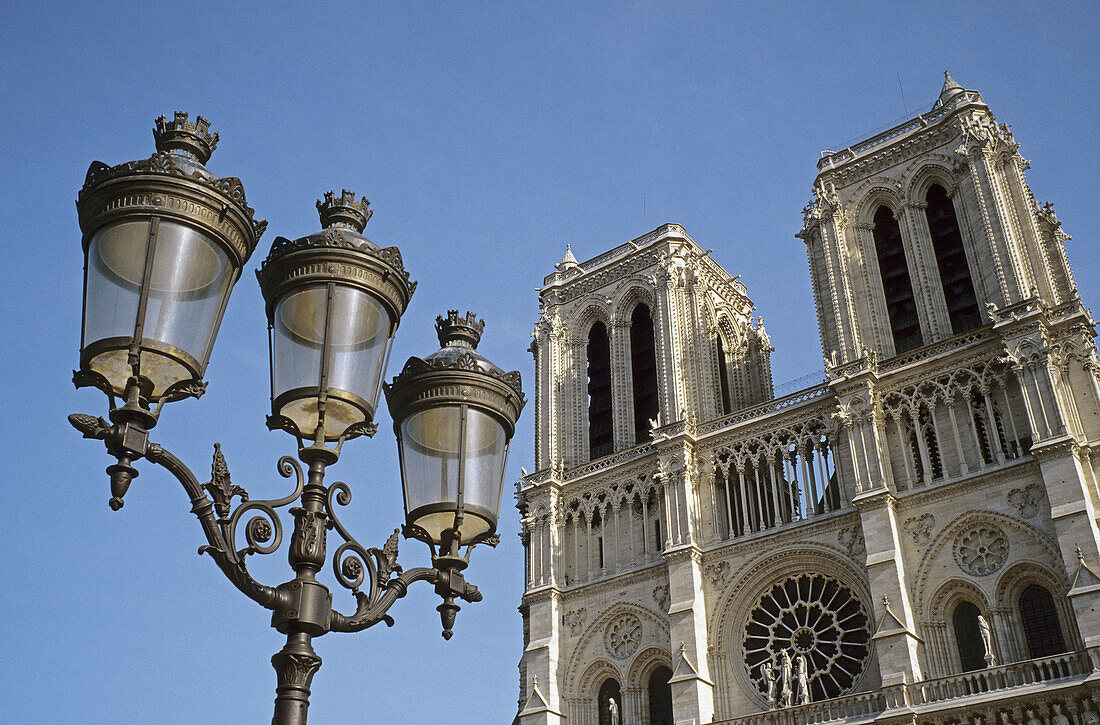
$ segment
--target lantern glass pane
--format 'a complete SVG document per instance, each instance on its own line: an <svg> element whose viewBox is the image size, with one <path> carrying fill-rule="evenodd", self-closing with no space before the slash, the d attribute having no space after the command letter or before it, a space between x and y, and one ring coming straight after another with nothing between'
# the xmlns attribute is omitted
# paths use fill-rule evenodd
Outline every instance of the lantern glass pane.
<svg viewBox="0 0 1100 725"><path fill-rule="evenodd" d="M122 391L131 372L127 359L127 349L134 334L149 231L149 221L122 222L101 229L90 242L87 254L87 268L85 284L84 334L82 348L101 340L116 339L117 343L112 350L102 352L90 361L90 368L104 375L116 390Z"/></svg>
<svg viewBox="0 0 1100 725"><path fill-rule="evenodd" d="M228 294L234 281L234 272L226 252L210 237L192 228L163 219L159 225L155 246L143 337L160 341L189 355L199 363L200 370L205 369Z"/></svg>
<svg viewBox="0 0 1100 725"><path fill-rule="evenodd" d="M467 414L467 423L464 470L465 504L476 506L489 512L495 517L498 512L500 498L506 439L503 427L495 418L479 410L470 409Z"/></svg>
<svg viewBox="0 0 1100 725"><path fill-rule="evenodd" d="M387 342L392 331L388 315L380 302L362 290L338 285L335 290L333 310L329 328L329 363L328 382L330 398L345 398L344 393L348 393L370 409L364 413L360 408L349 404L329 405L326 417L326 428L343 432L347 427L368 417L373 418L373 411L382 374Z"/></svg>
<svg viewBox="0 0 1100 725"><path fill-rule="evenodd" d="M171 383L202 376L227 298L234 280L234 271L225 252L213 239L189 227L162 219L158 225L141 337L140 372L153 382L153 395L160 395ZM84 347L109 339L108 347L89 362L92 369L104 374L116 388L121 389L131 372L127 359L128 348L136 333L149 243L150 220L139 220L112 224L98 231L89 244L84 331Z"/></svg>
<svg viewBox="0 0 1100 725"><path fill-rule="evenodd" d="M313 436L318 424L318 398L326 376L325 437L335 439L351 425L373 416L373 403L381 376L384 353L391 327L387 315L379 302L361 290L339 285L333 285L332 318L328 326L328 373L323 377L326 325L329 306L329 285L323 283L304 287L284 296L276 307L273 346L274 398L281 401L281 409L275 412L290 417L304 434Z"/></svg>
<svg viewBox="0 0 1100 725"><path fill-rule="evenodd" d="M457 503L460 465L463 469L464 505L480 508L482 512L466 511L461 531L464 542L493 529L499 503L505 444L504 428L489 415L474 409L467 409L465 445L462 445L462 408L456 405L419 411L401 422L401 451L407 513L417 516L414 523L424 529L438 543L444 531L453 527ZM487 520L485 515L492 515L493 521Z"/></svg>

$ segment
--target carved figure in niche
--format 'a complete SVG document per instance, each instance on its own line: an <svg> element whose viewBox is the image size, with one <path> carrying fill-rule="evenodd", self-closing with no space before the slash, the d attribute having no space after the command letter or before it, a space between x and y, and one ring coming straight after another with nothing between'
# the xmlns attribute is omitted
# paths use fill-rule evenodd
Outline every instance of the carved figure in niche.
<svg viewBox="0 0 1100 725"><path fill-rule="evenodd" d="M608 705L608 712L610 725L622 725L618 705L614 698L609 698Z"/></svg>
<svg viewBox="0 0 1100 725"><path fill-rule="evenodd" d="M1082 721L1085 725L1097 725L1100 721L1100 717L1093 711L1089 709L1084 709L1081 715Z"/></svg>
<svg viewBox="0 0 1100 725"><path fill-rule="evenodd" d="M782 677L783 681L781 693L781 703L784 708L792 706L792 663L788 650L782 651Z"/></svg>
<svg viewBox="0 0 1100 725"><path fill-rule="evenodd" d="M796 676L798 685L798 702L802 704L809 704L810 702L808 664L804 654L799 654L797 660Z"/></svg>
<svg viewBox="0 0 1100 725"><path fill-rule="evenodd" d="M1035 717L1035 715L1032 709L1027 709L1026 712L1027 718L1026 725L1042 725L1042 721Z"/></svg>
<svg viewBox="0 0 1100 725"><path fill-rule="evenodd" d="M777 687L775 667L771 659L763 661L762 668L762 672L767 688L767 702L769 709L775 709L777 705Z"/></svg>
<svg viewBox="0 0 1100 725"><path fill-rule="evenodd" d="M1060 704L1056 703L1052 705L1054 713L1051 720L1052 725L1070 725L1070 722L1066 715L1062 713Z"/></svg>
<svg viewBox="0 0 1100 725"><path fill-rule="evenodd" d="M997 666L996 658L993 649L991 626L983 615L979 614L977 619L984 651L984 658L988 667Z"/></svg>

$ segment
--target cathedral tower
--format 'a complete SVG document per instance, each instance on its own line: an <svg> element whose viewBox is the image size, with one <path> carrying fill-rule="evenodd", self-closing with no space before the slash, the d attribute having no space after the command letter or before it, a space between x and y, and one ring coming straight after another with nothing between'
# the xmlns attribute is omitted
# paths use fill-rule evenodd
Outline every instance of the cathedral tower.
<svg viewBox="0 0 1100 725"><path fill-rule="evenodd" d="M998 124L979 93L961 88L949 76L929 112L848 148L823 153L799 235L807 249L827 379L810 388L774 399L769 364L770 342L741 284L672 223L581 264L568 251L540 292L541 312L531 348L536 368L536 469L516 487L527 559L518 725L777 725L858 717L868 721L1051 725L1100 723L1100 533L1097 528L1100 464L1100 376L1093 321L1077 294L1058 221L1050 205L1037 205L1025 180L1027 166L1007 125Z"/></svg>

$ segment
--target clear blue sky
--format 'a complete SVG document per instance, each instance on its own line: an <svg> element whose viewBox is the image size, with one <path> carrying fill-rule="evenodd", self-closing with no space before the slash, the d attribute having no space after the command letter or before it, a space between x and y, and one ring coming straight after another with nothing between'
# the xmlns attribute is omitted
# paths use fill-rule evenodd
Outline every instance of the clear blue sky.
<svg viewBox="0 0 1100 725"><path fill-rule="evenodd" d="M145 464L120 513L108 509L107 455L99 443L83 441L64 419L72 410L106 414L100 394L69 385L78 352L81 269L80 238L73 201L92 159L115 164L150 155L152 119L179 109L209 117L222 140L208 168L243 179L249 201L271 225L248 267L258 266L275 236L301 236L319 227L313 202L324 190L350 188L371 198L376 212L365 233L376 242L398 245L419 287L401 323L388 378L409 355L434 351L433 319L446 308L472 309L488 321L482 351L505 369L520 369L531 393L530 331L537 316L537 287L570 242L581 260L643 233L643 195L649 228L674 220L733 274L741 274L772 336L777 384L821 368L804 246L796 238L821 149L843 145L934 101L946 67L963 86L981 91L1000 120L1013 125L1037 200L1053 202L1072 240L1069 252L1086 305L1100 302L1094 230L1100 227L1097 190L1098 22L1092 3L374 3L10 3L0 9L0 155L6 188L0 199L7 262L2 268L4 450L8 468L0 577L0 622L7 639L7 694L0 702L0 721L16 723L267 723L276 681L268 659L282 645L265 612L236 592L196 549L203 540L181 488L166 473ZM462 607L453 641L443 643L431 587L417 586L392 611L398 626L324 637L314 643L325 663L314 681L313 723L509 723L515 711L523 566L509 484L502 510L502 546L476 552L469 574L486 601ZM235 481L262 499L287 491L274 462L294 449L288 435L266 432L268 361L261 296L249 269L234 293L209 370L207 397L170 406L154 434L207 479L213 441L221 441ZM344 521L365 545L380 545L402 516L391 422L383 412L377 437L352 443L331 475L352 485L355 497ZM532 464L532 408L520 419L508 479ZM254 565L258 577L274 585L290 575L282 551ZM405 566L425 562L422 544L402 542ZM351 610L351 596L339 589L337 606Z"/></svg>

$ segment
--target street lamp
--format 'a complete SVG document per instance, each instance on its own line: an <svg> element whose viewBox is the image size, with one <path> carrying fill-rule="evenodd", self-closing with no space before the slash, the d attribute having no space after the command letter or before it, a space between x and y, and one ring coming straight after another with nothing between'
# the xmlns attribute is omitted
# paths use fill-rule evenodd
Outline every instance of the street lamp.
<svg viewBox="0 0 1100 725"><path fill-rule="evenodd" d="M335 463L346 440L375 433L374 415L392 339L415 287L396 247L380 248L360 234L371 215L368 202L345 190L317 202L323 230L297 240L277 238L258 273L269 322L272 412L267 425L295 436L299 457L283 456L277 464L281 476L297 478L294 492L277 500L250 500L243 487L232 485L220 444L215 444L211 481L203 485L185 464L149 437L166 403L203 395L202 378L230 293L267 223L255 220L238 179L214 177L204 166L218 140L206 120L177 113L172 121L158 118L154 134L158 151L149 159L113 167L93 162L77 202L86 260L80 368L73 374L76 387L95 386L110 397L109 421L81 413L68 418L86 438L101 439L117 462L109 467L112 509L120 509L141 457L166 468L185 487L208 542L203 548L236 587L272 612L272 626L287 636L286 646L271 659L277 675L274 725L305 725L311 681L321 663L310 642L329 631L350 632L393 621L387 612L415 580L432 582L444 602L439 606L444 637L450 639L458 600L479 601L482 594L462 577L473 545L498 543L496 528L507 448L524 401L518 372L505 373L475 351L485 323L455 310L436 320L442 349L425 358L411 358L386 391L398 441L406 508L404 535L427 543L433 566L403 570L397 564L398 530L381 549L362 547L336 516L336 506L350 504L351 490L345 483L324 484L325 467ZM290 505L295 524L288 551L295 578L274 588L257 582L248 572L247 556L275 552L282 542L282 523L276 509ZM332 608L332 593L315 575L325 566L327 529L334 528L343 541L330 556L334 578L355 596L356 611L346 615ZM238 548L238 527L245 518L243 548Z"/></svg>

